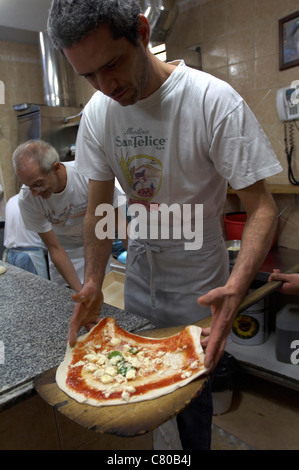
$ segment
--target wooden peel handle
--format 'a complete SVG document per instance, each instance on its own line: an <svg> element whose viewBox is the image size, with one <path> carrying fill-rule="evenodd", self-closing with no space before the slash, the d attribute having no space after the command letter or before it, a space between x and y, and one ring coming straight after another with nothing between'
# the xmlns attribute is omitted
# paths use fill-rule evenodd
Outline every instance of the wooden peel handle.
<svg viewBox="0 0 299 470"><path fill-rule="evenodd" d="M277 290L283 283L282 281L271 281L264 284L264 285L247 295L241 304L239 308L238 313L240 313L244 311L253 305L266 296ZM284 273L288 274L297 273L299 272L299 263Z"/></svg>

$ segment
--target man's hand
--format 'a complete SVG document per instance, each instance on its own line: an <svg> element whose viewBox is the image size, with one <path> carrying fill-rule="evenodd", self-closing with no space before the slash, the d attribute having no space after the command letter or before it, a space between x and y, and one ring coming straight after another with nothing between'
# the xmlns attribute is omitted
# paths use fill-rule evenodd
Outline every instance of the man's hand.
<svg viewBox="0 0 299 470"><path fill-rule="evenodd" d="M70 323L68 334L68 339L70 346L74 346L76 343L79 330L80 330L84 325L88 332L100 319L100 313L103 302L103 295L101 290L97 289L95 285L91 284L85 284L80 292L72 295L73 299L76 303Z"/></svg>
<svg viewBox="0 0 299 470"><path fill-rule="evenodd" d="M237 307L240 303L241 299L232 294L229 293L227 287L220 287L212 290L198 299L198 303L202 306L211 307L212 321L210 332L207 330L203 332L206 334L210 333L208 337L204 338L201 342L203 346L207 346L205 353L205 367L214 369L223 354L227 337L231 330L233 322L237 312Z"/></svg>
<svg viewBox="0 0 299 470"><path fill-rule="evenodd" d="M287 295L299 295L299 275L298 273L286 274L280 273L280 269L274 269L272 274L269 277L268 281L283 281L283 285L277 290L280 292Z"/></svg>

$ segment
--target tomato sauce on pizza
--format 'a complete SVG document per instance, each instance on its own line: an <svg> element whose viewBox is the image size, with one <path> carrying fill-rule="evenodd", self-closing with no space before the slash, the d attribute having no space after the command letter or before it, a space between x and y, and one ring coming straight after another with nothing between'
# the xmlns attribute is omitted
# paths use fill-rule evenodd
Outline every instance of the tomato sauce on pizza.
<svg viewBox="0 0 299 470"><path fill-rule="evenodd" d="M200 341L201 328L194 326L188 326L178 334L165 338L152 338L144 337L127 332L118 326L113 318L104 318L88 333L79 339L74 348L68 347L65 358L56 373L56 380L59 387L76 400L96 406L114 405L151 399L169 393L193 380L206 371L203 364L204 356Z"/></svg>

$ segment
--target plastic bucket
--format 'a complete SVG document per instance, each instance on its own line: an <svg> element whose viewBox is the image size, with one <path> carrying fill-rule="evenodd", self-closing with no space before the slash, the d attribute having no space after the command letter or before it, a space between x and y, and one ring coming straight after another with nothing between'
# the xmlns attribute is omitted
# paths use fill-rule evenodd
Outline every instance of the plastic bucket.
<svg viewBox="0 0 299 470"><path fill-rule="evenodd" d="M242 234L247 218L247 216L246 212L237 212L233 213L229 213L224 215L225 232L226 232L227 240L241 240L242 238Z"/></svg>
<svg viewBox="0 0 299 470"><path fill-rule="evenodd" d="M224 223L227 240L242 240L242 234L247 218L246 212L236 212L224 214ZM270 249L271 250L275 243L276 238L276 234L275 234L271 244Z"/></svg>

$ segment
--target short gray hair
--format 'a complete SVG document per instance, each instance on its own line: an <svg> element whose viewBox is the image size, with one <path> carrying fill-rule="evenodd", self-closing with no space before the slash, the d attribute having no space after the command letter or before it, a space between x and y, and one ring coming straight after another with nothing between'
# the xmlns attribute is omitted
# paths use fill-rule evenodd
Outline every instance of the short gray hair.
<svg viewBox="0 0 299 470"><path fill-rule="evenodd" d="M23 158L28 158L37 163L42 172L46 173L50 171L54 163L59 162L59 156L57 152L53 146L48 143L41 140L30 140L26 142L19 145L16 149L13 154L12 161L16 172Z"/></svg>
<svg viewBox="0 0 299 470"><path fill-rule="evenodd" d="M105 24L109 26L115 40L124 37L136 45L139 37L138 25L138 21L141 10L138 0L53 0L49 12L47 27L48 34L55 48L61 50L77 43L82 39L88 36L98 28L100 24Z"/></svg>

